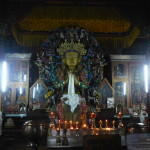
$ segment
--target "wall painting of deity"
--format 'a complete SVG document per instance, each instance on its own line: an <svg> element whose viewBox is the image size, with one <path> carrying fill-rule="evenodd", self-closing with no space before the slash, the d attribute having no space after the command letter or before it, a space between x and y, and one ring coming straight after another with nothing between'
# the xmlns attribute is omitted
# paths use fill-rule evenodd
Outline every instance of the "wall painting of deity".
<svg viewBox="0 0 150 150"><path fill-rule="evenodd" d="M114 68L114 77L117 78L125 78L126 76L126 74L125 65L120 63L119 64L115 64L113 70Z"/></svg>
<svg viewBox="0 0 150 150"><path fill-rule="evenodd" d="M144 64L133 64L131 65L130 65L129 69L131 76L130 80L131 88L131 98L133 107L137 106L140 110L141 105L144 104L147 106L147 93L145 91L144 73Z"/></svg>
<svg viewBox="0 0 150 150"><path fill-rule="evenodd" d="M115 87L114 85L115 89L115 104L120 104L124 106L126 106L127 101L126 100L126 82L118 81L120 82L115 82Z"/></svg>
<svg viewBox="0 0 150 150"><path fill-rule="evenodd" d="M9 69L9 82L20 82L20 72L21 74L20 69L20 62L18 61L10 61L9 67L8 71Z"/></svg>
<svg viewBox="0 0 150 150"><path fill-rule="evenodd" d="M7 107L8 109L11 105L11 102L12 90L11 88L6 88L8 89L4 92L2 92L2 106L3 110L2 108L3 113L7 113Z"/></svg>
<svg viewBox="0 0 150 150"><path fill-rule="evenodd" d="M18 105L23 102L25 103L26 95L26 88L21 87L17 87L19 88L16 88L16 104L18 104Z"/></svg>

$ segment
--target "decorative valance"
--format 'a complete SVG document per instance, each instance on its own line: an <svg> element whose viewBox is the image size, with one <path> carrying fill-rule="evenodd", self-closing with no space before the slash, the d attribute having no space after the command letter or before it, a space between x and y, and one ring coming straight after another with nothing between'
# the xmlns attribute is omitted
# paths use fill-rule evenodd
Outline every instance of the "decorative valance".
<svg viewBox="0 0 150 150"><path fill-rule="evenodd" d="M131 46L135 39L139 34L139 29L135 27L129 34L121 36L120 35L116 36L107 36L107 34L104 36L95 36L97 40L101 43L102 43L103 47L107 49L112 48L117 49L121 48L125 48ZM20 32L16 29L15 25L12 29L12 31L16 40L18 44L23 46L30 47L35 47L39 46L39 45L42 41L48 37L48 35L46 34L42 34L26 33Z"/></svg>
<svg viewBox="0 0 150 150"><path fill-rule="evenodd" d="M113 33L120 32L125 32L129 30L131 25L129 21L123 17L117 9L110 7L94 7L96 6L90 7L80 6L76 7L70 6L41 6L34 8L26 17L19 22L19 26L20 30L31 31L50 31L58 28L61 26L65 27L66 26L80 26L85 28L91 32Z"/></svg>
<svg viewBox="0 0 150 150"><path fill-rule="evenodd" d="M140 30L136 27L133 27L132 25L116 8L108 6L53 6L39 6L34 8L21 20L17 24L12 27L12 32L18 43L18 44L29 47L33 47L37 46L48 36L50 32L57 29L61 27L72 26L78 26L86 29L94 35L95 32L96 34L96 38L100 41L98 42L103 42L104 47L107 48L125 48L131 46L131 45L135 39L139 34Z"/></svg>

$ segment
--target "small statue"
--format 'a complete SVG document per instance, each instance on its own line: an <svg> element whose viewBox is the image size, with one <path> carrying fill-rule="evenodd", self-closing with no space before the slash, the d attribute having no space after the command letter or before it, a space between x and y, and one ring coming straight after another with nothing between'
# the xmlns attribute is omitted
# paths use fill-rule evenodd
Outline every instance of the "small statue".
<svg viewBox="0 0 150 150"><path fill-rule="evenodd" d="M14 122L12 118L8 118L4 125L6 127L11 127L11 128L15 126Z"/></svg>
<svg viewBox="0 0 150 150"><path fill-rule="evenodd" d="M19 105L19 113L21 114L25 114L26 112L26 106L24 102L21 102Z"/></svg>
<svg viewBox="0 0 150 150"><path fill-rule="evenodd" d="M140 122L146 124L146 122L145 118L148 117L148 113L146 111L146 105L143 103L141 103L141 111L139 115L140 121Z"/></svg>

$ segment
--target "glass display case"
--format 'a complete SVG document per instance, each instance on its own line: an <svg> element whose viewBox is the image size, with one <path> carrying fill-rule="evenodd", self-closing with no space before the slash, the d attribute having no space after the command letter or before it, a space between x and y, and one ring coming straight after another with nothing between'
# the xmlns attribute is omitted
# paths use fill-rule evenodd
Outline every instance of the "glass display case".
<svg viewBox="0 0 150 150"><path fill-rule="evenodd" d="M30 106L33 110L36 109L46 108L47 100L45 97L45 95L48 91L47 87L46 86L42 80L42 79L39 78L32 86L30 89L30 103L29 101Z"/></svg>
<svg viewBox="0 0 150 150"><path fill-rule="evenodd" d="M20 112L19 108L21 104L24 104L24 107L27 107L28 103L29 87L29 63L31 55L30 53L9 53L5 54L5 59L7 63L7 84L6 91L4 92L2 92L2 109L3 113L8 114L16 114L20 113Z"/></svg>
<svg viewBox="0 0 150 150"><path fill-rule="evenodd" d="M106 108L110 107L110 104L114 105L113 99L114 95L114 91L112 87L106 78L104 78L100 85L98 89L98 91L100 95L99 103L102 108Z"/></svg>

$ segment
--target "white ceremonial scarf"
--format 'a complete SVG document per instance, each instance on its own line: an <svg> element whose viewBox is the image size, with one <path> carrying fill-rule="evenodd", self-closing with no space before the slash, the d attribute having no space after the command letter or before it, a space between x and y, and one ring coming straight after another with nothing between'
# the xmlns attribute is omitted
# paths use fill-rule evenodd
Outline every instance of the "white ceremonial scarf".
<svg viewBox="0 0 150 150"><path fill-rule="evenodd" d="M65 101L65 105L66 104L70 105L72 114L79 103L79 95L77 94L75 94L74 77L74 74L70 73L69 72L69 77L68 90L68 94L63 94L63 97L62 95L61 100L63 100L65 98L69 99Z"/></svg>

